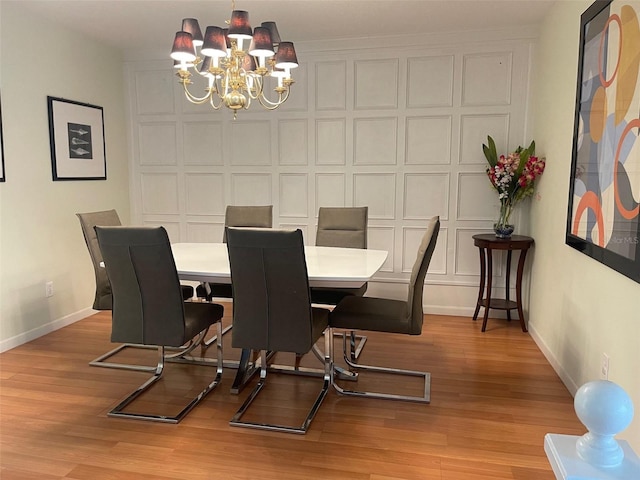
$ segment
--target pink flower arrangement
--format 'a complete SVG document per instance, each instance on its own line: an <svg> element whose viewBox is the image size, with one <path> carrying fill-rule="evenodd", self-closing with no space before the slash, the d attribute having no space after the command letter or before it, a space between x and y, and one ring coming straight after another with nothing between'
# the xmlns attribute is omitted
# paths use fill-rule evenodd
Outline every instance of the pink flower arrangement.
<svg viewBox="0 0 640 480"><path fill-rule="evenodd" d="M528 148L518 147L514 152L498 157L494 140L488 135L488 145L483 145L483 151L489 164L486 171L492 185L498 193L501 205L499 224L508 224L508 220L514 206L521 200L533 193L535 180L545 171L545 158L540 158L535 155L535 143L533 140Z"/></svg>

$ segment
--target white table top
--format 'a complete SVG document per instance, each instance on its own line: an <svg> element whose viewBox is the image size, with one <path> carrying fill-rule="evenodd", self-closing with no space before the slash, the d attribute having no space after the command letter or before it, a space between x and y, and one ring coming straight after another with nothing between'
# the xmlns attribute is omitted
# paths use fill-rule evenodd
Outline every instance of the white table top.
<svg viewBox="0 0 640 480"><path fill-rule="evenodd" d="M358 287L370 280L375 273L381 268L387 257L387 252L382 250L305 246L305 254L310 286L320 287L325 286L351 288ZM215 283L231 283L227 248L225 243L177 243L171 245L179 277L184 280L207 281Z"/></svg>

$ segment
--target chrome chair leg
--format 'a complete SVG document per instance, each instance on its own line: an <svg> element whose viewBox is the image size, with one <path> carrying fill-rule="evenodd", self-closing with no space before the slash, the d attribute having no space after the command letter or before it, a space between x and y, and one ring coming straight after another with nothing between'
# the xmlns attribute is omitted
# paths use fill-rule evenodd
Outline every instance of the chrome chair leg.
<svg viewBox="0 0 640 480"><path fill-rule="evenodd" d="M156 371L157 366L152 366L128 364L105 361L120 352L128 348L144 349L148 350L158 348L154 346L133 344L126 343L121 345L89 362L89 365L99 367L121 369L133 371L152 372Z"/></svg>
<svg viewBox="0 0 640 480"><path fill-rule="evenodd" d="M367 336L358 334L354 331L349 332L350 337L350 341L353 346L352 350L352 357L353 361L357 360L360 356L363 349L367 341ZM333 335L337 337L343 337L348 333L344 332L334 332ZM355 345L356 340L360 340L356 348Z"/></svg>
<svg viewBox="0 0 640 480"><path fill-rule="evenodd" d="M335 382L336 378L335 369L332 369L331 383L337 392L342 395L394 400L409 401L421 403L430 403L430 389L431 377L430 373L417 371L384 367L359 364L352 361L350 353L348 355L346 336L343 339L343 358L349 368L355 371L360 370L389 374L394 374L408 376L422 377L424 380L424 393L420 396L393 394L377 392L359 391L359 390L343 388Z"/></svg>
<svg viewBox="0 0 640 480"><path fill-rule="evenodd" d="M161 346L157 347L158 351L158 363L154 370L154 375L123 400L107 414L111 417L134 419L177 424L188 413L212 390L218 385L221 380L223 369L222 334L221 322L217 322L217 327L218 341L216 342L217 348L217 366L215 378L194 398L177 414L173 416L161 415L133 412L126 412L123 410L161 378L164 370L165 362L165 347Z"/></svg>
<svg viewBox="0 0 640 480"><path fill-rule="evenodd" d="M326 396L331 380L331 357L330 352L331 346L330 335L325 335L325 350L323 360L324 365L323 384L322 388L303 422L301 426L292 426L253 422L247 422L240 420L264 386L266 381L268 367L267 362L267 351L260 351L260 380L243 404L233 417L229 423L232 426L252 428L288 433L305 434Z"/></svg>

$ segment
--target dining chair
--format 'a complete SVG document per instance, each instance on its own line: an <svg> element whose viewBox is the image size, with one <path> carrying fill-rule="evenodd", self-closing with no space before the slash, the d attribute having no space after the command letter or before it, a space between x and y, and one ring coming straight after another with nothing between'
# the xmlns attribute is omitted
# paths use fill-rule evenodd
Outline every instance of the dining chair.
<svg viewBox="0 0 640 480"><path fill-rule="evenodd" d="M424 317L423 312L423 293L425 276L435 248L440 227L439 217L435 216L429 220L425 233L419 246L417 256L411 272L407 301L370 297L347 296L331 312L329 318L329 330L337 329L373 331L398 334L421 335ZM430 373L377 366L371 366L355 363L346 352L347 346L344 340L344 359L348 366L355 371L361 370L392 374L423 377L424 381L424 395L417 396L361 391L343 388L336 383L335 375L331 374L331 383L340 394L376 398L412 401L430 403Z"/></svg>
<svg viewBox="0 0 640 480"><path fill-rule="evenodd" d="M223 368L221 322L224 311L223 305L206 302L184 302L168 235L163 227L120 227L96 226L95 230L111 285L113 300L111 341L115 342L151 346L157 348L157 364L151 377L109 412L108 416L177 423L207 395L220 382ZM179 348L189 344L191 349L200 344L213 324L217 330L217 361L215 378L176 415L163 415L124 411L132 402L162 378L165 365L165 349L169 347Z"/></svg>
<svg viewBox="0 0 640 480"><path fill-rule="evenodd" d="M83 234L90 256L94 270L96 286L94 302L92 308L95 310L110 310L112 306L111 287L105 269L100 265L103 260L97 241L94 229L95 225L106 226L121 226L121 222L115 209L110 210L90 212L76 214L80 222ZM194 288L189 285L181 285L183 297L186 300L193 297L194 293Z"/></svg>
<svg viewBox="0 0 640 480"><path fill-rule="evenodd" d="M318 226L316 236L316 246L354 248L367 249L367 243L368 207L320 207L318 211ZM312 303L330 305L337 305L345 296L363 296L367 289L366 283L359 288L351 288L311 287L311 294ZM349 339L351 346L350 351L354 360L359 357L368 338L363 335L358 335L354 332L350 332Z"/></svg>
<svg viewBox="0 0 640 480"><path fill-rule="evenodd" d="M79 220L87 248L93 265L96 285L94 302L92 308L96 310L112 310L112 297L111 286L106 269L102 266L103 258L96 236L94 226L121 226L121 222L115 209L110 210L80 213L75 214ZM142 371L148 371L153 367L106 361L126 348L146 348L142 346L130 344L123 344L91 361L89 365L102 367ZM194 288L189 285L181 285L182 298L186 301L194 296Z"/></svg>
<svg viewBox="0 0 640 480"><path fill-rule="evenodd" d="M273 221L273 205L257 206L247 206L227 205L225 212L225 228L222 241L226 244L226 227L242 227L271 228ZM213 298L232 298L232 288L230 284L219 284L218 283L202 283L196 287L196 295L201 298L205 298L210 301Z"/></svg>
<svg viewBox="0 0 640 480"><path fill-rule="evenodd" d="M311 306L309 286L302 234L301 230L288 230L227 228L228 251L233 289L233 317L232 344L234 348L248 349L260 352L260 380L230 422L230 425L304 434L307 430L327 393L330 383L330 336L324 336L324 367L322 388L301 426L293 426L260 422L243 421L242 417L265 385L267 376L267 352L290 352L300 355L308 353L323 333L328 324L328 310Z"/></svg>

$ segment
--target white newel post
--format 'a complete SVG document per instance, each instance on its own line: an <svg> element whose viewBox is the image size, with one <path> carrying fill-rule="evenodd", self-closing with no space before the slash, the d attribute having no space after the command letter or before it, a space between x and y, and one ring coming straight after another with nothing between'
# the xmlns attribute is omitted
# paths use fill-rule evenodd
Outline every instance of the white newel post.
<svg viewBox="0 0 640 480"><path fill-rule="evenodd" d="M588 428L588 433L580 437L571 435L549 434L545 435L545 451L557 480L631 480L640 479L640 459L625 440L617 440L613 437L628 427L633 417L633 405L629 396L621 387L611 381L599 380L584 384L577 392L574 401L574 407L579 419Z"/></svg>

